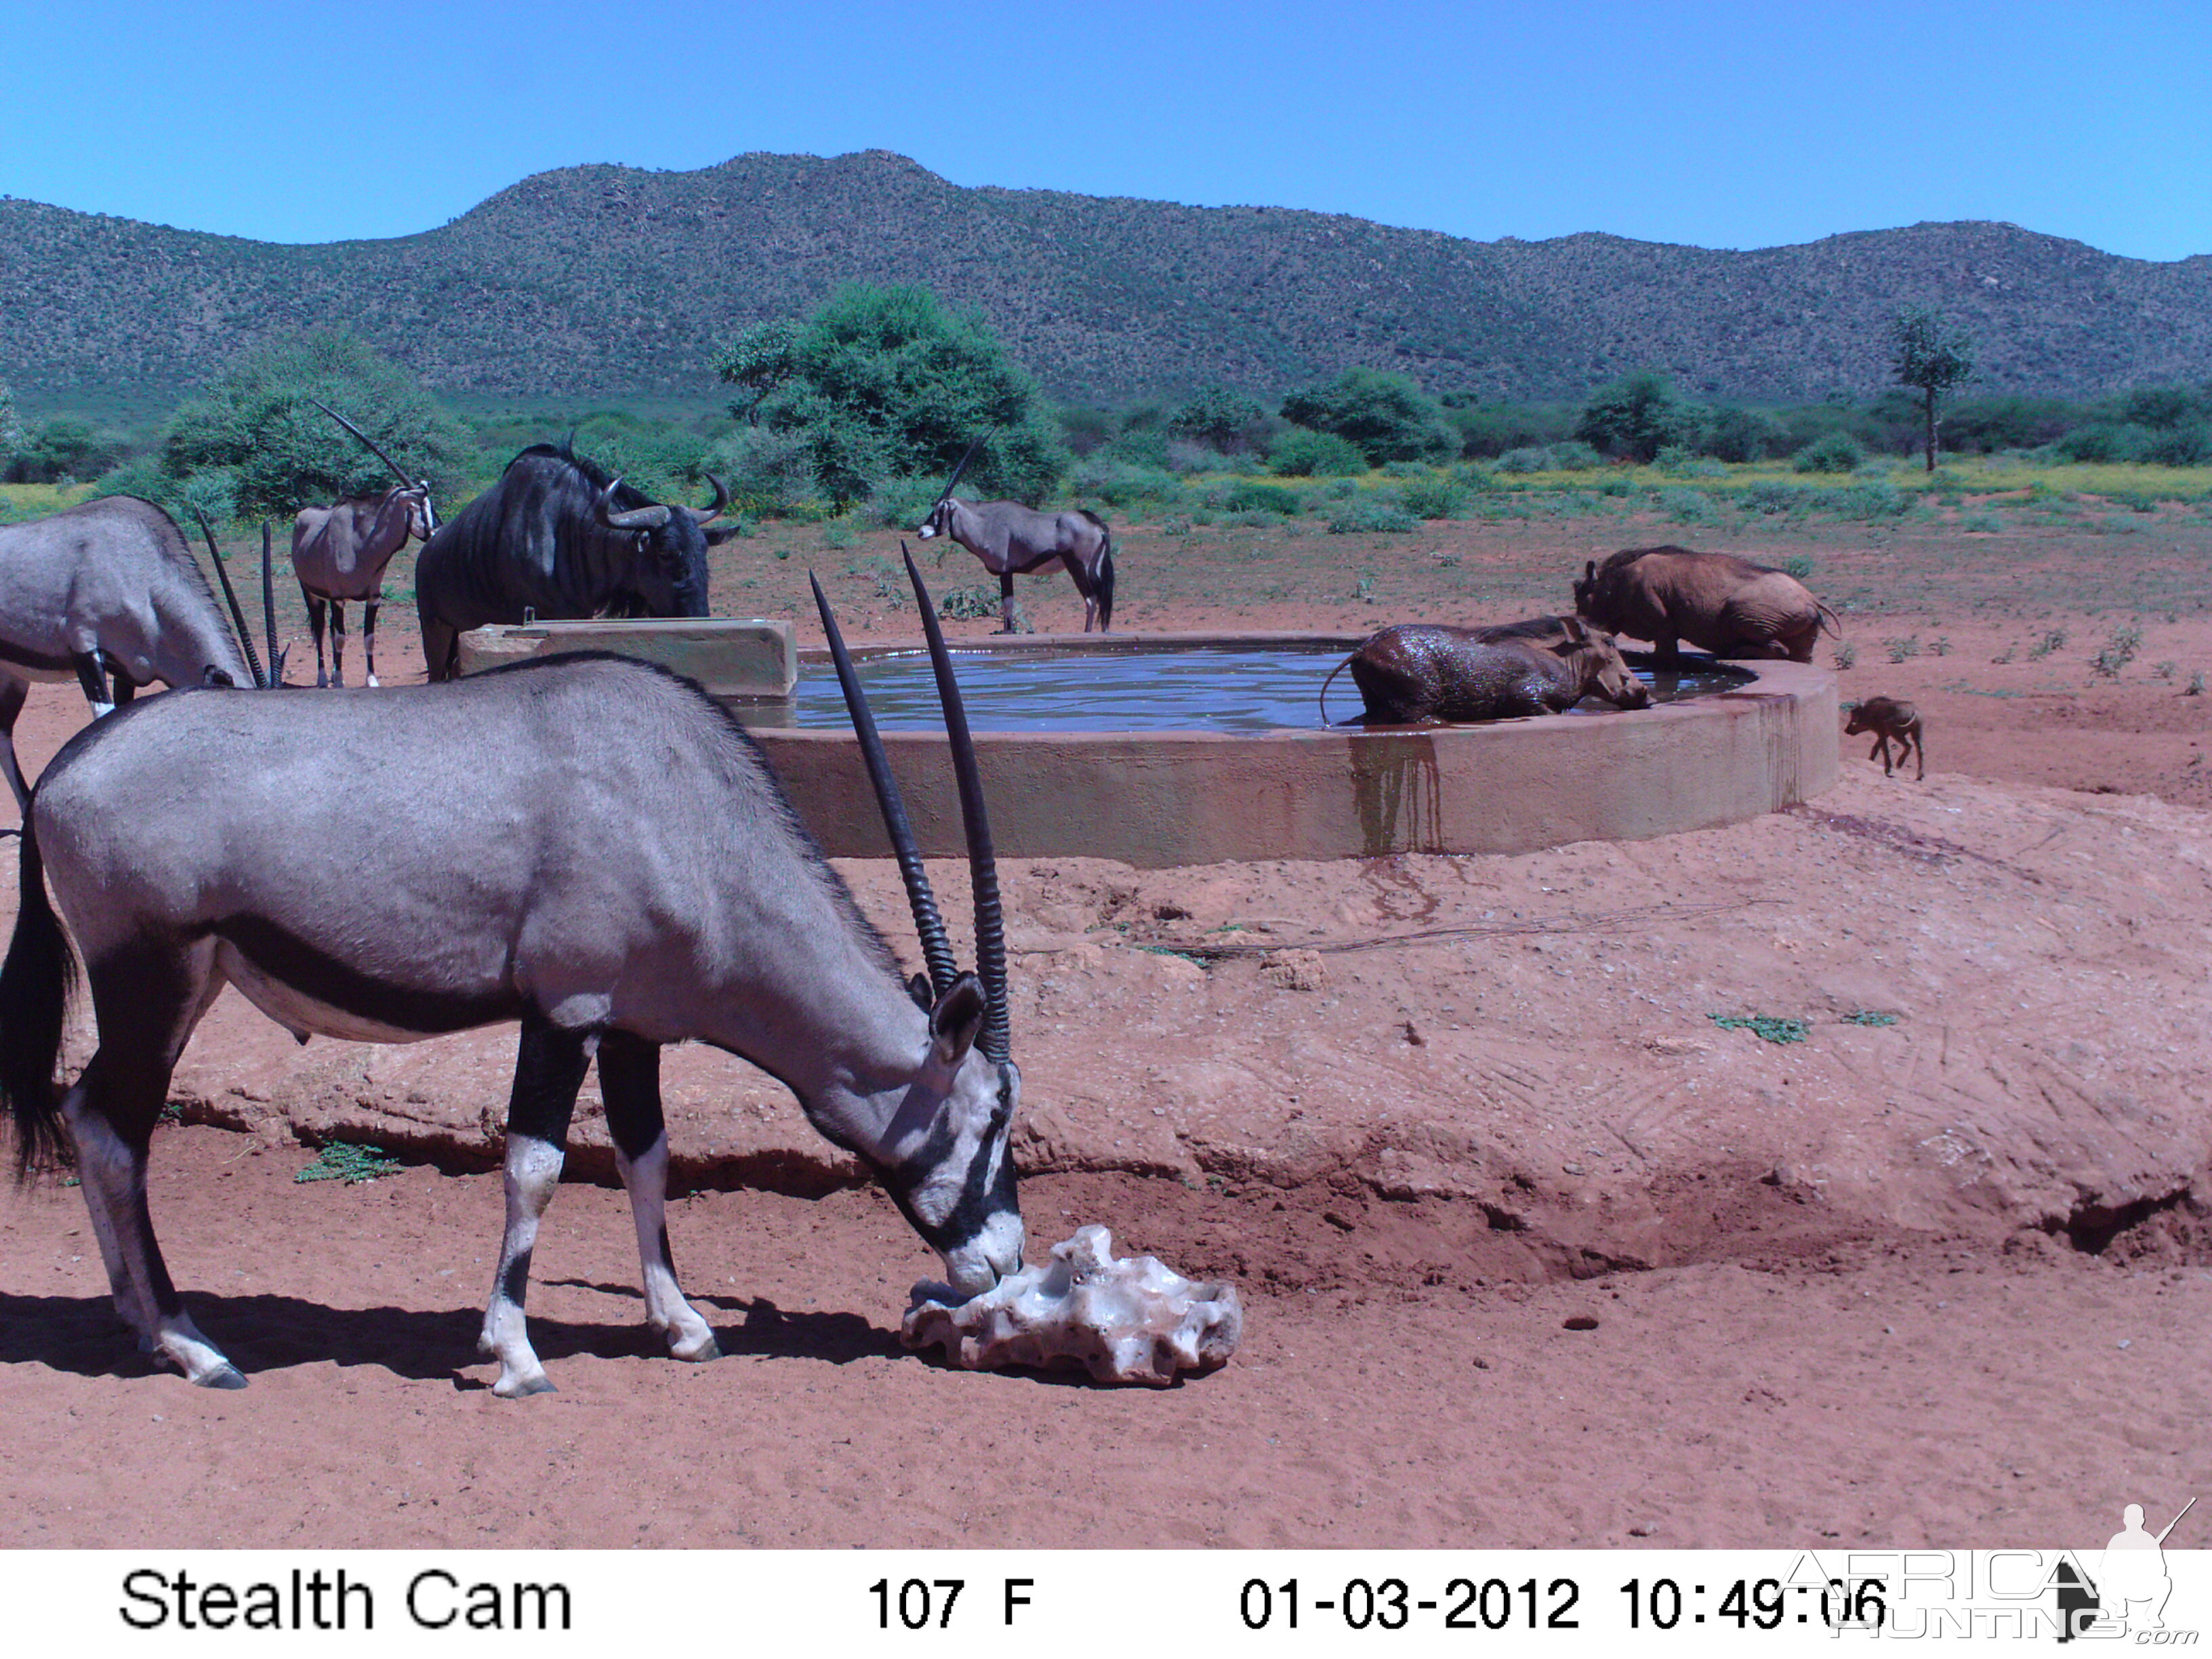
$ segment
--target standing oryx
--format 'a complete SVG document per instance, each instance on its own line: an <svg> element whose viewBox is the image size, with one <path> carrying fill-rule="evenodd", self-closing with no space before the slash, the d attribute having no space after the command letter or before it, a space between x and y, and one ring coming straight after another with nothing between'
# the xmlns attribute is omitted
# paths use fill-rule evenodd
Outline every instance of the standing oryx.
<svg viewBox="0 0 2212 1659"><path fill-rule="evenodd" d="M508 1398L548 1389L522 1314L533 1240L558 1180L572 1105L593 1056L641 1251L647 1317L681 1359L714 1358L714 1335L678 1290L663 1223L667 1154L658 1080L660 1047L696 1039L743 1056L787 1084L819 1132L865 1160L964 1294L978 1293L1019 1267L1024 1240L1008 1141L1020 1083L1008 1051L1004 945L988 830L947 658L915 574L939 668L971 848L979 974L959 973L878 744L864 744L921 936L928 978L908 981L805 831L744 730L693 684L654 667L594 653L534 660L453 682L377 692L331 689L255 701L204 690L150 701L78 734L41 777L23 836L18 925L0 974L0 1079L26 1169L72 1153L118 1308L148 1350L204 1386L239 1388L245 1380L186 1316L163 1266L144 1198L148 1146L179 1050L226 982L295 1033L393 1042L511 1019L522 1024L507 1131L505 1232L480 1343L501 1367L495 1391ZM99 1047L66 1091L55 1082L74 939L88 967Z"/></svg>
<svg viewBox="0 0 2212 1659"><path fill-rule="evenodd" d="M180 531L162 508L137 498L113 495L88 502L45 519L0 528L0 757L20 808L27 808L30 793L15 757L12 732L32 680L78 680L96 715L103 715L145 685L198 686L213 680L245 687L264 684L258 662L233 634Z"/></svg>
<svg viewBox="0 0 2212 1659"><path fill-rule="evenodd" d="M386 453L350 422L316 400L309 399L383 460L398 480L396 486L380 494L349 496L327 507L307 507L296 514L290 556L302 594L317 655L317 686L343 685L343 605L349 599L363 602L368 685L378 686L374 659L374 633L386 568L410 538L426 542L439 526L427 479L410 480ZM331 629L331 669L325 673L323 652L326 609Z"/></svg>
<svg viewBox="0 0 2212 1659"><path fill-rule="evenodd" d="M436 531L417 559L416 601L428 676L433 682L453 677L459 633L487 624L571 619L610 616L643 617L706 617L708 613L707 549L736 532L707 528L728 506L727 489L712 477L716 501L706 509L657 503L565 445L534 445L514 458L497 482Z"/></svg>
<svg viewBox="0 0 2212 1659"><path fill-rule="evenodd" d="M1110 530L1103 520L1085 509L1045 514L1010 501L969 503L954 499L951 491L981 441L978 439L955 469L934 507L916 533L922 540L945 534L972 552L1000 582L1003 633L1016 633L1022 613L1014 595L1013 575L1037 570L1056 558L1064 563L1085 605L1084 631L1109 631L1114 601L1115 580Z"/></svg>

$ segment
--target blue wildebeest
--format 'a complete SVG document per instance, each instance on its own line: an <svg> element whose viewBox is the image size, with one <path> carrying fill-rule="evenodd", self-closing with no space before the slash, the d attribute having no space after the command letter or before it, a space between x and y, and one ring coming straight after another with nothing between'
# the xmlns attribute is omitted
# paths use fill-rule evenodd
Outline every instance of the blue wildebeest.
<svg viewBox="0 0 2212 1659"><path fill-rule="evenodd" d="M384 461L398 482L382 493L345 497L331 507L302 508L295 517L290 556L304 600L317 658L317 685L342 684L345 604L348 600L362 601L368 684L377 686L373 645L385 571L410 538L427 541L438 527L428 478L410 480L392 459L350 422L318 401L315 404ZM323 651L326 612L331 630L331 669L325 672Z"/></svg>
<svg viewBox="0 0 2212 1659"><path fill-rule="evenodd" d="M680 1359L714 1358L714 1333L679 1291L663 1224L668 1158L658 1077L662 1045L698 1040L744 1057L790 1086L817 1129L871 1167L963 1295L980 1292L1019 1267L1024 1237L1008 1141L1021 1079L1009 1056L1003 929L975 762L933 617L931 631L969 839L979 970L959 972L878 744L862 745L906 882L928 975L902 984L890 951L812 843L744 729L693 684L655 667L598 654L560 656L421 688L307 690L267 700L207 690L151 700L79 733L41 777L23 834L18 923L0 975L0 1079L25 1170L73 1158L119 1311L149 1352L203 1386L239 1388L245 1379L186 1315L164 1267L144 1198L148 1146L180 1049L226 982L295 1034L395 1042L513 1019L522 1026L506 1133L506 1225L479 1345L501 1366L495 1392L509 1398L549 1389L522 1313L532 1249L560 1174L573 1103L593 1056L640 1244L647 1318ZM99 1046L72 1085L57 1085L65 997L81 953L91 985Z"/></svg>
<svg viewBox="0 0 2212 1659"><path fill-rule="evenodd" d="M955 469L934 507L916 533L921 540L945 535L972 552L1000 582L1003 633L1014 634L1023 618L1014 594L1013 575L1038 570L1056 558L1064 564L1085 605L1084 632L1109 630L1115 584L1110 530L1103 520L1085 509L1046 514L1011 501L969 502L955 500L951 492L981 441L978 439Z"/></svg>
<svg viewBox="0 0 2212 1659"><path fill-rule="evenodd" d="M42 520L0 528L0 757L20 808L27 807L30 793L15 753L12 732L33 680L78 680L97 717L156 681L171 688L216 683L257 687L265 683L258 661L232 632L180 530L160 507L133 497L114 496L90 501Z"/></svg>
<svg viewBox="0 0 2212 1659"><path fill-rule="evenodd" d="M514 458L496 483L433 533L417 559L416 605L430 680L453 678L459 634L486 624L604 617L703 617L708 614L707 549L735 532L707 529L727 505L729 494L716 479L714 504L706 509L656 503L565 445L534 445Z"/></svg>

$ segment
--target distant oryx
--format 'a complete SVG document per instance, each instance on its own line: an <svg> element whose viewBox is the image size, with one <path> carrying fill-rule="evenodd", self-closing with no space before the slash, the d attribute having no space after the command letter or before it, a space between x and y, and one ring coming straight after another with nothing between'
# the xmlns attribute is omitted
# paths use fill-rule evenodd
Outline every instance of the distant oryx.
<svg viewBox="0 0 2212 1659"><path fill-rule="evenodd" d="M491 623L601 617L703 617L708 614L707 549L735 532L706 529L728 505L728 491L714 479L715 501L707 509L656 503L565 445L536 445L515 457L496 483L436 531L416 560L416 601L429 679L439 682L453 675L459 633Z"/></svg>
<svg viewBox="0 0 2212 1659"><path fill-rule="evenodd" d="M1000 581L1003 633L1014 634L1022 621L1012 576L1035 571L1057 558L1064 563L1085 605L1084 632L1091 632L1094 620L1102 634L1109 629L1115 587L1110 531L1103 520L1085 509L1046 514L1009 501L970 503L954 499L951 491L981 442L980 439L955 469L939 500L916 533L922 540L945 534L967 549Z"/></svg>
<svg viewBox="0 0 2212 1659"><path fill-rule="evenodd" d="M204 1387L242 1387L244 1376L193 1327L165 1270L144 1199L148 1147L179 1051L224 983L295 1033L395 1042L513 1019L522 1025L504 1157L507 1223L479 1346L501 1364L495 1393L511 1398L551 1387L527 1339L523 1309L532 1246L560 1174L571 1109L593 1056L641 1248L647 1317L680 1359L715 1358L714 1334L678 1290L663 1223L668 1156L658 1082L661 1046L696 1039L739 1054L787 1083L818 1131L868 1164L963 1295L981 1292L1020 1266L1024 1237L1008 1141L1021 1080L1009 1056L1003 929L977 772L944 647L917 573L912 579L930 628L970 843L979 973L959 973L878 743L862 744L906 881L929 977L902 983L890 953L812 843L744 729L694 685L655 667L597 654L534 660L446 684L381 690L304 690L271 699L198 690L145 702L77 735L41 777L23 834L18 923L0 975L0 1090L13 1114L24 1169L73 1158L120 1313L150 1352ZM88 968L99 1047L73 1085L56 1083L74 942ZM858 690L848 689L856 724L872 735Z"/></svg>
<svg viewBox="0 0 2212 1659"><path fill-rule="evenodd" d="M374 640L386 568L410 538L427 541L438 526L428 479L410 480L387 454L344 417L317 401L316 404L384 461L398 480L396 486L380 494L346 497L329 507L307 507L298 512L294 526L291 560L302 593L317 657L317 686L343 685L343 605L349 599L364 603L363 632L368 686L379 685L374 663ZM325 673L323 651L326 609L331 629L331 669Z"/></svg>
<svg viewBox="0 0 2212 1659"><path fill-rule="evenodd" d="M111 496L88 502L45 519L0 528L0 757L19 807L27 810L30 792L14 753L13 730L32 680L78 680L97 717L106 714L143 686L261 685L264 678L248 644L241 648L178 526L160 507L130 496Z"/></svg>

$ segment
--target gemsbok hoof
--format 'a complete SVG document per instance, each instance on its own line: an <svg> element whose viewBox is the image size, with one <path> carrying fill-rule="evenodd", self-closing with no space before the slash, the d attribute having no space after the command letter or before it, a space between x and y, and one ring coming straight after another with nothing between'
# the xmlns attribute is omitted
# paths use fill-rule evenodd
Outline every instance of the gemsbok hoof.
<svg viewBox="0 0 2212 1659"><path fill-rule="evenodd" d="M224 1364L191 1379L195 1386L216 1389L230 1390L245 1389L248 1385L248 1379L233 1365Z"/></svg>
<svg viewBox="0 0 2212 1659"><path fill-rule="evenodd" d="M492 1389L496 1396L507 1399L518 1399L558 1391L550 1379L542 1373L533 1376L511 1379L503 1376Z"/></svg>
<svg viewBox="0 0 2212 1659"><path fill-rule="evenodd" d="M706 1363L720 1359L722 1356L713 1334L709 1331L695 1340L688 1341L677 1337L670 1341L671 1355L677 1359L690 1363Z"/></svg>

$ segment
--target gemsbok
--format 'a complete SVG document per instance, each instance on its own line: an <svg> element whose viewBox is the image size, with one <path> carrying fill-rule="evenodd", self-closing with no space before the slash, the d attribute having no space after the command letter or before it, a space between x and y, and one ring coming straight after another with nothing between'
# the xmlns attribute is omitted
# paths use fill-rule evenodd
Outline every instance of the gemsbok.
<svg viewBox="0 0 2212 1659"><path fill-rule="evenodd" d="M316 654L318 686L343 685L344 604L356 600L363 605L363 639L368 685L378 686L374 658L375 630L386 570L410 539L428 540L439 526L428 478L410 479L388 454L346 418L317 400L309 399L385 463L398 483L381 493L345 497L331 506L304 507L295 515L290 556L304 602ZM330 668L324 667L324 641L326 613L331 636Z"/></svg>
<svg viewBox="0 0 2212 1659"><path fill-rule="evenodd" d="M823 614L907 889L928 975L908 981L811 840L744 729L694 684L653 666L598 654L549 658L419 688L304 690L263 700L204 690L145 702L77 735L41 776L22 838L19 919L0 976L0 1079L26 1172L73 1161L121 1314L147 1351L204 1387L240 1388L246 1378L190 1319L165 1269L145 1200L148 1147L179 1050L224 983L296 1035L395 1042L513 1019L521 1023L503 1164L507 1221L478 1346L500 1364L495 1393L514 1398L551 1388L525 1329L530 1253L561 1172L573 1103L593 1056L640 1244L647 1318L679 1359L714 1358L714 1334L679 1291L663 1222L668 1158L658 1077L662 1045L696 1040L743 1056L787 1085L817 1130L871 1167L963 1294L976 1294L1020 1267L1024 1237L1008 1141L1021 1081L1009 1054L1003 927L980 782L947 653L909 559L935 661L969 836L979 970L961 973L826 601ZM55 1079L76 954L85 961L97 1024L96 1052L66 1089Z"/></svg>
<svg viewBox="0 0 2212 1659"><path fill-rule="evenodd" d="M161 507L133 497L111 495L25 524L0 526L0 761L20 808L27 811L31 792L16 758L12 732L33 680L77 680L97 718L131 701L137 690L158 682L171 687L194 687L210 683L259 687L267 682L238 616L239 635L234 636L181 532Z"/></svg>
<svg viewBox="0 0 2212 1659"><path fill-rule="evenodd" d="M1002 633L1014 634L1025 623L1014 592L1013 576L1038 570L1057 559L1066 567L1085 606L1084 632L1109 630L1115 587L1110 529L1103 519L1085 509L1046 514L1011 501L970 502L956 500L951 493L982 440L978 440L958 464L917 534L921 540L945 535L972 552L1000 584Z"/></svg>

